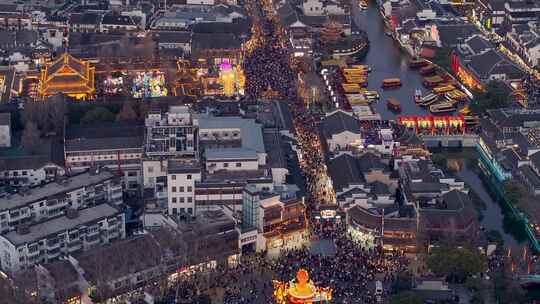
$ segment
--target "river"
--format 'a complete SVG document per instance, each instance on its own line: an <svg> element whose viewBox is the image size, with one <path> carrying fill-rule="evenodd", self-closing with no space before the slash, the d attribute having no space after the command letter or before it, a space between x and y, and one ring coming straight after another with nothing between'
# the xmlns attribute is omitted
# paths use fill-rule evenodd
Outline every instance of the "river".
<svg viewBox="0 0 540 304"><path fill-rule="evenodd" d="M415 70L409 69L407 56L400 48L399 44L390 37L385 34L383 20L375 3L370 3L368 10L362 12L357 5L353 4L352 15L353 20L362 30L366 31L370 42L370 48L366 57L363 62L371 67L372 71L369 76L369 81L368 88L371 90L376 90L380 92L381 97L379 102L373 104L374 110L381 114L383 119L395 119L398 114L388 110L386 104L387 97L394 96L401 104L402 110L401 115L428 115L429 111L425 108L417 106L414 101L414 93L417 88L421 89L425 95L429 91L422 86L422 76ZM391 89L385 90L381 89L382 79L396 77L400 78L402 82L402 86L397 89Z"/></svg>
<svg viewBox="0 0 540 304"><path fill-rule="evenodd" d="M429 111L416 105L413 98L415 89L420 88L425 95L427 91L422 84L422 76L415 70L409 69L407 55L400 48L399 44L390 37L385 34L383 21L376 4L371 2L367 11L361 11L358 6L353 4L352 17L357 25L363 30L367 32L370 43L370 49L363 63L369 65L372 69L369 78L368 88L380 92L381 98L379 102L373 104L374 110L381 114L384 119L394 119L399 115L430 115ZM500 206L495 202L487 191L479 176L467 166L462 166L461 170L457 175L486 203L486 209L482 211L483 215L481 225L488 230L498 230L502 235L506 245L515 248L519 246L515 239L503 230L503 216ZM399 89L385 90L380 89L383 78L400 77L403 85ZM400 114L389 111L386 106L386 98L393 96L400 101L402 110ZM453 153L444 153L450 158L460 159L462 163L466 163L466 159L477 153L473 150L463 150L463 152Z"/></svg>
<svg viewBox="0 0 540 304"><path fill-rule="evenodd" d="M484 227L487 231L491 230L495 230L500 232L505 243L505 246L512 248L512 252L519 252L520 248L520 245L511 234L505 232L503 226L503 219L504 217L500 206L487 191L486 187L478 175L467 163L478 159L478 155L475 149L468 148L456 151L450 151L446 150L442 151L433 151L431 152L443 154L448 161L456 160L463 165L461 165L460 169L455 175L467 185L470 190L475 192L478 197L485 203L486 209L481 211L483 216L480 225Z"/></svg>

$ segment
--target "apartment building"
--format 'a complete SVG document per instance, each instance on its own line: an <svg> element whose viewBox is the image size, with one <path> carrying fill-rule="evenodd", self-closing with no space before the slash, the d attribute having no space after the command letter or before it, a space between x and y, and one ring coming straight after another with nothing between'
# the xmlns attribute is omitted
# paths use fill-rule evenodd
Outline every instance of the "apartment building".
<svg viewBox="0 0 540 304"><path fill-rule="evenodd" d="M105 203L119 206L123 204L122 189L120 179L110 172L101 170L100 172L86 172L65 178L56 182L51 182L42 186L34 188L24 189L15 194L8 194L2 198L3 203L0 206L0 232L5 232L13 230L19 225L42 221L64 214L65 210L68 208L80 209Z"/></svg>
<svg viewBox="0 0 540 304"><path fill-rule="evenodd" d="M195 162L186 162L175 160L169 160L167 168L167 190L168 210L168 214L173 216L183 214L195 215L195 183L202 180L202 171L199 163Z"/></svg>
<svg viewBox="0 0 540 304"><path fill-rule="evenodd" d="M197 158L198 146L197 128L193 126L191 114L188 107L180 106L171 106L167 112L155 111L150 112L145 120L145 153L147 157L163 157L167 156L184 157L190 157Z"/></svg>
<svg viewBox="0 0 540 304"><path fill-rule="evenodd" d="M0 260L2 269L9 272L16 271L38 264L51 262L61 257L88 250L94 246L108 243L116 239L125 239L125 223L124 214L117 209L107 204L101 204L96 206L80 210L70 209L63 215L36 224L20 226L16 231L11 231L0 236Z"/></svg>
<svg viewBox="0 0 540 304"><path fill-rule="evenodd" d="M71 126L66 130L65 141L65 159L68 170L72 172L78 172L86 170L92 167L104 167L122 173L125 190L137 190L142 181L142 167L141 162L143 154L144 128L142 125L134 124L102 124L97 125L77 126Z"/></svg>

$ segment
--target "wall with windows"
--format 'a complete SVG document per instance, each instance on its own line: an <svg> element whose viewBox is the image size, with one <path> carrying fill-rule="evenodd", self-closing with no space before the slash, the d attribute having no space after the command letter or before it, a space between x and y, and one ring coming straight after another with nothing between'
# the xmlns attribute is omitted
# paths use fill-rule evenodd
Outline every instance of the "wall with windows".
<svg viewBox="0 0 540 304"><path fill-rule="evenodd" d="M172 216L183 214L188 214L195 215L195 181L201 181L201 173L199 172L179 173L169 172L167 176L168 214Z"/></svg>

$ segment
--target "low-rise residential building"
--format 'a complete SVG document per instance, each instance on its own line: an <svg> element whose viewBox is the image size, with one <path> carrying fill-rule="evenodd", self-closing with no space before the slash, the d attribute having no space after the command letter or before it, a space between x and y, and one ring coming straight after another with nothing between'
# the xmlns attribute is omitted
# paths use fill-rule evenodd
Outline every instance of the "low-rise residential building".
<svg viewBox="0 0 540 304"><path fill-rule="evenodd" d="M86 170L92 167L104 167L121 173L124 177L123 181L126 189L133 190L137 190L142 181L142 167L141 163L144 147L144 128L142 125L122 124L102 124L97 125L75 126L71 126L66 129L65 142L65 159L68 170L72 172L78 172Z"/></svg>
<svg viewBox="0 0 540 304"><path fill-rule="evenodd" d="M4 232L16 229L18 225L46 220L64 213L67 208L86 208L90 206L106 203L120 207L123 203L122 188L119 179L113 174L103 170L99 172L87 172L64 178L57 181L48 183L39 187L22 189L18 193L12 194L8 194L2 199L6 201L0 207L0 231Z"/></svg>
<svg viewBox="0 0 540 304"><path fill-rule="evenodd" d="M9 157L0 157L0 181L2 181L6 184L16 187L21 187L25 186L32 187L40 185L52 181L61 176L65 175L65 168L52 161L49 155L42 154L44 155L26 155Z"/></svg>
<svg viewBox="0 0 540 304"><path fill-rule="evenodd" d="M103 16L100 23L99 27L101 32L107 33L118 32L132 32L138 30L138 27L133 20L131 16L116 14L117 13L108 13Z"/></svg>
<svg viewBox="0 0 540 304"><path fill-rule="evenodd" d="M100 28L99 25L102 17L100 14L91 12L86 12L84 13L75 13L71 14L68 21L69 29L72 32L81 32L85 33L92 32L98 32Z"/></svg>
<svg viewBox="0 0 540 304"><path fill-rule="evenodd" d="M0 245L2 254L0 258L2 269L12 272L32 266L39 263L52 262L60 257L87 250L99 244L105 244L117 239L125 239L125 224L124 214L117 209L107 204L102 204L81 210L70 209L63 215L48 220L44 222L21 226L15 231L11 231L0 236Z"/></svg>
<svg viewBox="0 0 540 304"><path fill-rule="evenodd" d="M0 148L12 147L11 146L11 114L9 113L0 113ZM1 166L0 169L1 171Z"/></svg>
<svg viewBox="0 0 540 304"><path fill-rule="evenodd" d="M145 135L145 155L148 157L162 157L166 156L183 157L187 157L198 158L198 139L196 127L193 126L192 118L189 108L181 106L171 106L166 114L159 111L153 111L148 114L145 123L146 130Z"/></svg>

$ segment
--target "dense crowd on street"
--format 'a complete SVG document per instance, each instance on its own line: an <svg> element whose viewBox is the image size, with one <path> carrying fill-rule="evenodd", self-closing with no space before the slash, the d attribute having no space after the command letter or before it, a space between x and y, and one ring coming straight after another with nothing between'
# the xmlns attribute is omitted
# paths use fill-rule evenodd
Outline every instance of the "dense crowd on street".
<svg viewBox="0 0 540 304"><path fill-rule="evenodd" d="M321 287L329 287L333 289L333 296L336 303L377 303L374 283L377 279L384 283L390 283L399 272L407 270L407 260L402 254L384 254L378 249L363 249L348 236L342 227L337 229L327 229L319 230L321 239L329 235L336 249L335 255L328 255L314 254L307 248L284 252L282 256L274 263L273 268L278 278L285 281L291 280L294 275L299 268L305 268L310 272L310 276L315 285Z"/></svg>

